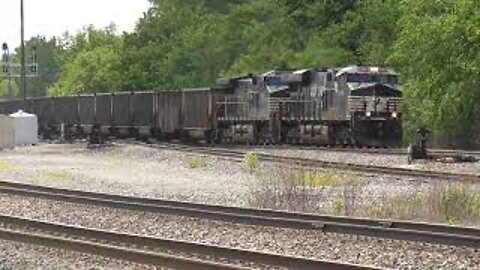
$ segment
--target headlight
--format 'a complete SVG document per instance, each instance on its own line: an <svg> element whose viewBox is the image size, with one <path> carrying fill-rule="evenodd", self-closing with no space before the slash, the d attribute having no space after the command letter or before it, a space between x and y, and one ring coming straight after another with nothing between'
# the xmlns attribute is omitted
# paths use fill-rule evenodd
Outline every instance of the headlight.
<svg viewBox="0 0 480 270"><path fill-rule="evenodd" d="M398 114L397 116L397 112L393 112L392 114L392 118L397 118Z"/></svg>
<svg viewBox="0 0 480 270"><path fill-rule="evenodd" d="M372 113L369 111L370 112L366 112L366 116L369 117L371 117Z"/></svg>

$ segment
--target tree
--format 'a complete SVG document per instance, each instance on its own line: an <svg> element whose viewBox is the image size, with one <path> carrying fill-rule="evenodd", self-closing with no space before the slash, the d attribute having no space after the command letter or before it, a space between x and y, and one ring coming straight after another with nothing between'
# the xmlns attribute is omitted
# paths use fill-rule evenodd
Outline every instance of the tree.
<svg viewBox="0 0 480 270"><path fill-rule="evenodd" d="M57 39L55 38L47 39L41 36L30 38L26 43L27 53L28 51L31 55L35 49L36 53L36 60L39 66L37 70L37 77L27 78L27 95L31 97L34 96L46 96L48 88L56 82L59 70L59 65L55 57L58 49Z"/></svg>
<svg viewBox="0 0 480 270"><path fill-rule="evenodd" d="M61 71L57 81L49 90L49 94L54 95L68 95L80 93L91 93L100 92L119 91L122 84L120 55L123 41L122 37L116 35L114 26L110 26L104 30L98 30L90 26L75 36L71 36L67 32L59 42L61 47L57 54L57 60L61 65Z"/></svg>
<svg viewBox="0 0 480 270"><path fill-rule="evenodd" d="M480 112L480 87L480 45L480 10L477 5L476 1L464 0L459 1L407 0L402 3L402 17L399 22L400 32L390 59L390 63L396 65L402 73L404 85L406 112L406 122L411 131L416 126L425 125L433 129L435 137L452 146L468 146L479 142Z"/></svg>

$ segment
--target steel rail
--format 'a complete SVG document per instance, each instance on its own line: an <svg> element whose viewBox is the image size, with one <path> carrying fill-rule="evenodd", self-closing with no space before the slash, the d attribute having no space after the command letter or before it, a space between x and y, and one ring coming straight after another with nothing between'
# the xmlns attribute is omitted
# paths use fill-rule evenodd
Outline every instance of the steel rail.
<svg viewBox="0 0 480 270"><path fill-rule="evenodd" d="M408 152L406 148L364 148L342 147L318 146L287 145L249 145L227 144L215 144L193 143L183 143L159 142L155 145L171 146L190 147L217 148L232 150L251 151L278 149L281 150L295 150L318 151L344 152L351 153L369 154L388 155L403 155L407 156ZM468 155L480 157L480 151L470 150L460 150L438 149L427 149L428 153L435 155L442 155L446 154L455 155Z"/></svg>
<svg viewBox="0 0 480 270"><path fill-rule="evenodd" d="M192 259L158 253L154 253L141 250L119 247L97 243L64 238L60 237L29 233L10 230L0 229L0 239L54 248L67 250L127 261L136 263L169 267L175 269L198 269L207 270L236 269L247 269L247 268Z"/></svg>
<svg viewBox="0 0 480 270"><path fill-rule="evenodd" d="M171 255L158 255L157 250L166 250L170 252L209 257L209 261L174 256L174 260L183 264L178 265L174 268L189 269L247 269L238 266L210 261L212 257L218 260L228 259L227 260L253 263L261 265L283 267L294 269L323 269L346 270L379 269L368 266L363 266L332 261L285 255L212 245L198 243L186 241L169 239L125 233L114 232L69 225L22 218L17 217L0 215L0 224L11 225L22 227L22 231L26 229L35 231L35 235L42 235L50 242L49 237L53 234L58 238L63 238L63 242L69 242L65 238L75 239L72 243L75 247L79 243L95 243L88 245L88 249L76 250L87 253L92 246L96 247L95 242L100 242L104 246L113 243L117 246L114 250L134 250L134 258L140 258L134 262L140 263L162 265L169 262ZM117 255L116 259L124 259L124 257ZM105 255L112 258L111 254L101 254L97 255ZM68 250L69 246L60 246ZM148 256L142 259L146 253ZM7 240L16 240L11 238Z"/></svg>
<svg viewBox="0 0 480 270"><path fill-rule="evenodd" d="M372 165L368 165L349 163L338 162L304 158L276 155L261 153L257 153L260 159L267 162L287 164L303 167L312 168L328 168L360 172L384 174L402 176L433 178L437 180L453 180L465 182L473 182L480 181L480 175L461 173L453 173L436 171L422 170L418 170L403 168ZM156 149L170 149L180 151L193 152L201 154L216 156L235 161L243 161L243 158L246 152L244 151L220 148L215 148L199 146L171 145L173 144L165 145L148 144L147 146Z"/></svg>
<svg viewBox="0 0 480 270"><path fill-rule="evenodd" d="M316 215L268 210L260 210L248 208L240 208L216 205L210 205L176 201L130 197L124 196L63 189L0 181L0 193L40 198L44 199L122 209L176 215L238 223L253 225L279 227L309 230L317 230L329 233L351 234L382 238L386 238L409 241L416 241L457 246L465 246L475 248L480 248L480 229L476 228L463 227L401 221L380 220Z"/></svg>
<svg viewBox="0 0 480 270"><path fill-rule="evenodd" d="M273 149L277 150L295 150L318 151L344 152L349 153L371 154L386 155L403 155L407 156L408 152L406 148L366 148L344 147L315 146L289 145L242 145L216 144L212 145L208 144L190 143L185 144L169 143L162 142L161 145L178 145L196 147L221 148L237 150L262 150L264 149L269 150ZM480 157L480 151L470 150L459 150L437 149L428 149L428 153L435 155L442 155L446 154L455 155L468 155Z"/></svg>

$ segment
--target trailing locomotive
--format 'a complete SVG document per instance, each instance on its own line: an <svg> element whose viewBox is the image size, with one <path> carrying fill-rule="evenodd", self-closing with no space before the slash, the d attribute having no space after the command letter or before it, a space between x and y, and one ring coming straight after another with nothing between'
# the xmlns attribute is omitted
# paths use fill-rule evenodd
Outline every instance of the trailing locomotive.
<svg viewBox="0 0 480 270"><path fill-rule="evenodd" d="M171 139L197 139L220 143L276 143L334 145L393 146L401 142L401 92L398 86L398 75L390 69L351 66L339 69L276 70L260 75L223 79L219 79L215 88L187 89L179 91L145 92L131 92L55 97L34 98L20 101L0 102L0 113L8 114L20 109L37 114L41 134L46 137L57 136L61 131L72 137L84 136L95 130L105 136Z"/></svg>

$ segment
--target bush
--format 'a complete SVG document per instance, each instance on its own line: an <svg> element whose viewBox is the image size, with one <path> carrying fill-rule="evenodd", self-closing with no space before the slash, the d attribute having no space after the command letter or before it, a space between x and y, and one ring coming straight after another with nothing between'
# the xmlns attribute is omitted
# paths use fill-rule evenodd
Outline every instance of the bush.
<svg viewBox="0 0 480 270"><path fill-rule="evenodd" d="M193 169L203 168L207 167L207 162L205 158L200 156L190 156L187 158L187 162L188 168Z"/></svg>

